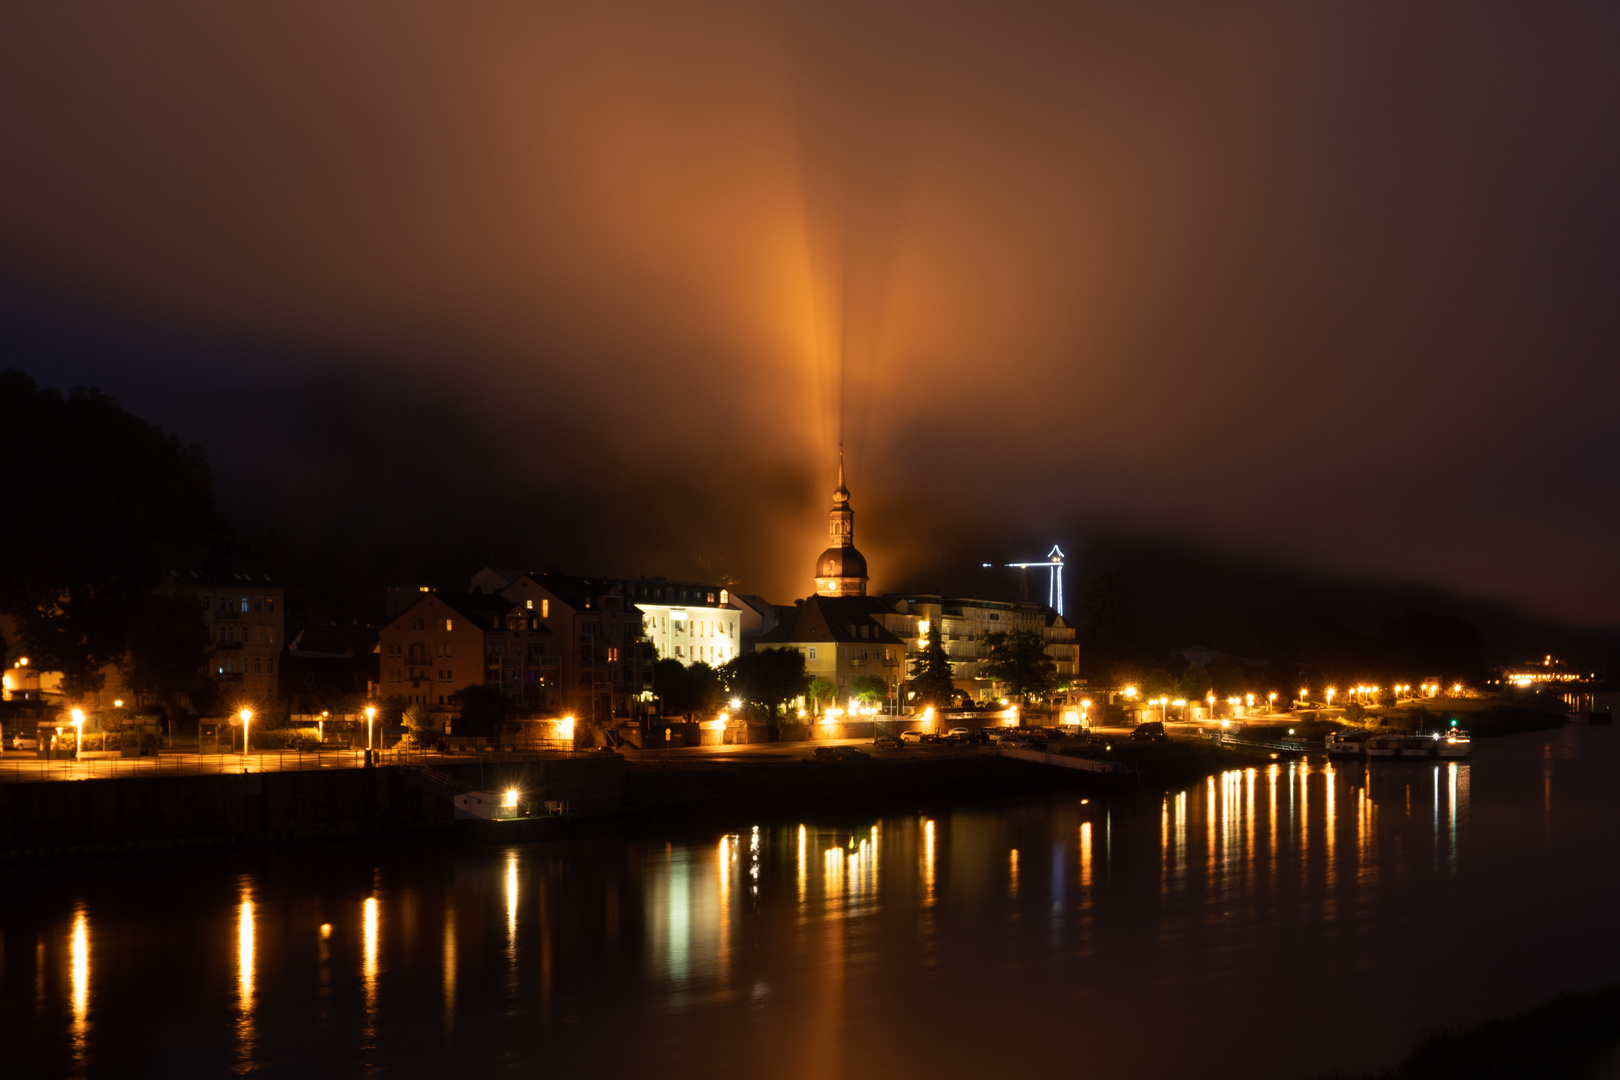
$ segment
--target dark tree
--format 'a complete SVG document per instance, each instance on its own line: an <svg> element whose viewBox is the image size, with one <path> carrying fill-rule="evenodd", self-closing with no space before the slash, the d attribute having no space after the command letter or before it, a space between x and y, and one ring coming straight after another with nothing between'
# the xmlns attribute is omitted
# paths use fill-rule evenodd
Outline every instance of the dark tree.
<svg viewBox="0 0 1620 1080"><path fill-rule="evenodd" d="M463 688L450 695L451 702L459 709L459 716L455 723L454 734L476 737L493 737L499 734L510 713L510 703L504 694L496 687L474 684Z"/></svg>
<svg viewBox="0 0 1620 1080"><path fill-rule="evenodd" d="M1090 579L1081 602L1081 616L1078 637L1082 673L1095 685L1132 681L1140 664L1141 636L1129 587L1124 575L1116 573L1100 573Z"/></svg>
<svg viewBox="0 0 1620 1080"><path fill-rule="evenodd" d="M1202 701L1214 685L1205 669L1196 663L1190 661L1177 684L1177 696L1187 701Z"/></svg>
<svg viewBox="0 0 1620 1080"><path fill-rule="evenodd" d="M178 697L190 689L208 658L209 636L197 603L192 598L156 595L148 597L131 615L128 650L123 667L126 680L132 689L165 706L173 705Z"/></svg>
<svg viewBox="0 0 1620 1080"><path fill-rule="evenodd" d="M677 660L665 658L654 663L654 687L659 699L662 714L666 716L692 716L711 713L719 707L723 691L719 672L706 663L696 662L689 667Z"/></svg>
<svg viewBox="0 0 1620 1080"><path fill-rule="evenodd" d="M8 504L6 528L0 529L0 610L13 616L38 668L62 671L64 689L70 696L100 688L103 667L126 661L135 626L162 583L162 552L168 544L216 544L225 538L226 527L215 506L211 480L199 448L187 448L161 430L123 411L112 398L93 390L76 389L66 396L40 387L24 373L0 371L0 458L29 494Z"/></svg>
<svg viewBox="0 0 1620 1080"><path fill-rule="evenodd" d="M986 633L982 639L986 657L980 661L980 670L989 678L1004 685L1022 701L1031 695L1042 695L1048 692L1056 679L1056 664L1046 655L1043 637L1032 631L1019 631Z"/></svg>
<svg viewBox="0 0 1620 1080"><path fill-rule="evenodd" d="M805 670L804 654L795 649L764 649L739 655L727 663L721 670L727 689L747 702L760 707L773 717L793 699L808 693L813 678Z"/></svg>
<svg viewBox="0 0 1620 1080"><path fill-rule="evenodd" d="M943 643L937 619L930 624L927 643L921 651L912 658L913 667L910 688L920 703L940 709L946 709L952 705L956 692L951 664Z"/></svg>

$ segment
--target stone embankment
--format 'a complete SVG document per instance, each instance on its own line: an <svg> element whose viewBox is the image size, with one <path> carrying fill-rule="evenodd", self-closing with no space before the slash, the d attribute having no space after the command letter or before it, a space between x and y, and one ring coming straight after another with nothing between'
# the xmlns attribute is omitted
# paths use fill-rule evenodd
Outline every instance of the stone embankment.
<svg viewBox="0 0 1620 1080"><path fill-rule="evenodd" d="M448 829L455 823L451 800L414 781L404 767L0 784L0 860L61 857L167 848L260 843ZM517 785L531 798L567 803L572 813L607 813L623 805L624 761L616 754L593 754L546 760L446 766L444 770L467 786L494 789Z"/></svg>

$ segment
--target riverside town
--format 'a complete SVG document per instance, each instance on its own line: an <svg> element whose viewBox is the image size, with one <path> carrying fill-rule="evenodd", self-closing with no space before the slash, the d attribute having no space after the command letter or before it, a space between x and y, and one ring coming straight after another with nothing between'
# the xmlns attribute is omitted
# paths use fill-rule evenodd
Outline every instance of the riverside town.
<svg viewBox="0 0 1620 1080"><path fill-rule="evenodd" d="M1590 1080L1620 1076L1620 559L1620 445L1607 414L1620 397L1620 20L1613 5L972 3L361 3L9 5L0 29L0 1078L868 1080Z"/></svg>

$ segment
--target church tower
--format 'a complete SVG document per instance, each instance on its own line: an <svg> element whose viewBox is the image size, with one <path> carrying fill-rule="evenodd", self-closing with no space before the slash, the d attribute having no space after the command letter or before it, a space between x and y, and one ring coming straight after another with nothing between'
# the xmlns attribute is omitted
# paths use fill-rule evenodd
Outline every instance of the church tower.
<svg viewBox="0 0 1620 1080"><path fill-rule="evenodd" d="M817 594L823 596L864 596L868 579L866 561L854 546L853 535L854 512L849 505L849 493L845 485L843 459L840 451L839 481L833 497L833 507L829 514L829 547L818 557L815 576Z"/></svg>

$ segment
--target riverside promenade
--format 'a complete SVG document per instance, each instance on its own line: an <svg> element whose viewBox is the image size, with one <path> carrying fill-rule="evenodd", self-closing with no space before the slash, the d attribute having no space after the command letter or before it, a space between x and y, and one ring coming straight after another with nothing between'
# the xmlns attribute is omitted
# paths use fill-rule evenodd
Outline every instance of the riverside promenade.
<svg viewBox="0 0 1620 1080"><path fill-rule="evenodd" d="M195 776L353 769L366 767L364 750L291 751L209 753L173 751L128 758L113 754L46 760L28 752L8 752L0 756L0 783L149 778L163 776ZM593 751L554 750L473 752L397 751L375 751L377 766L419 765L440 768L444 766L558 760L593 755Z"/></svg>

